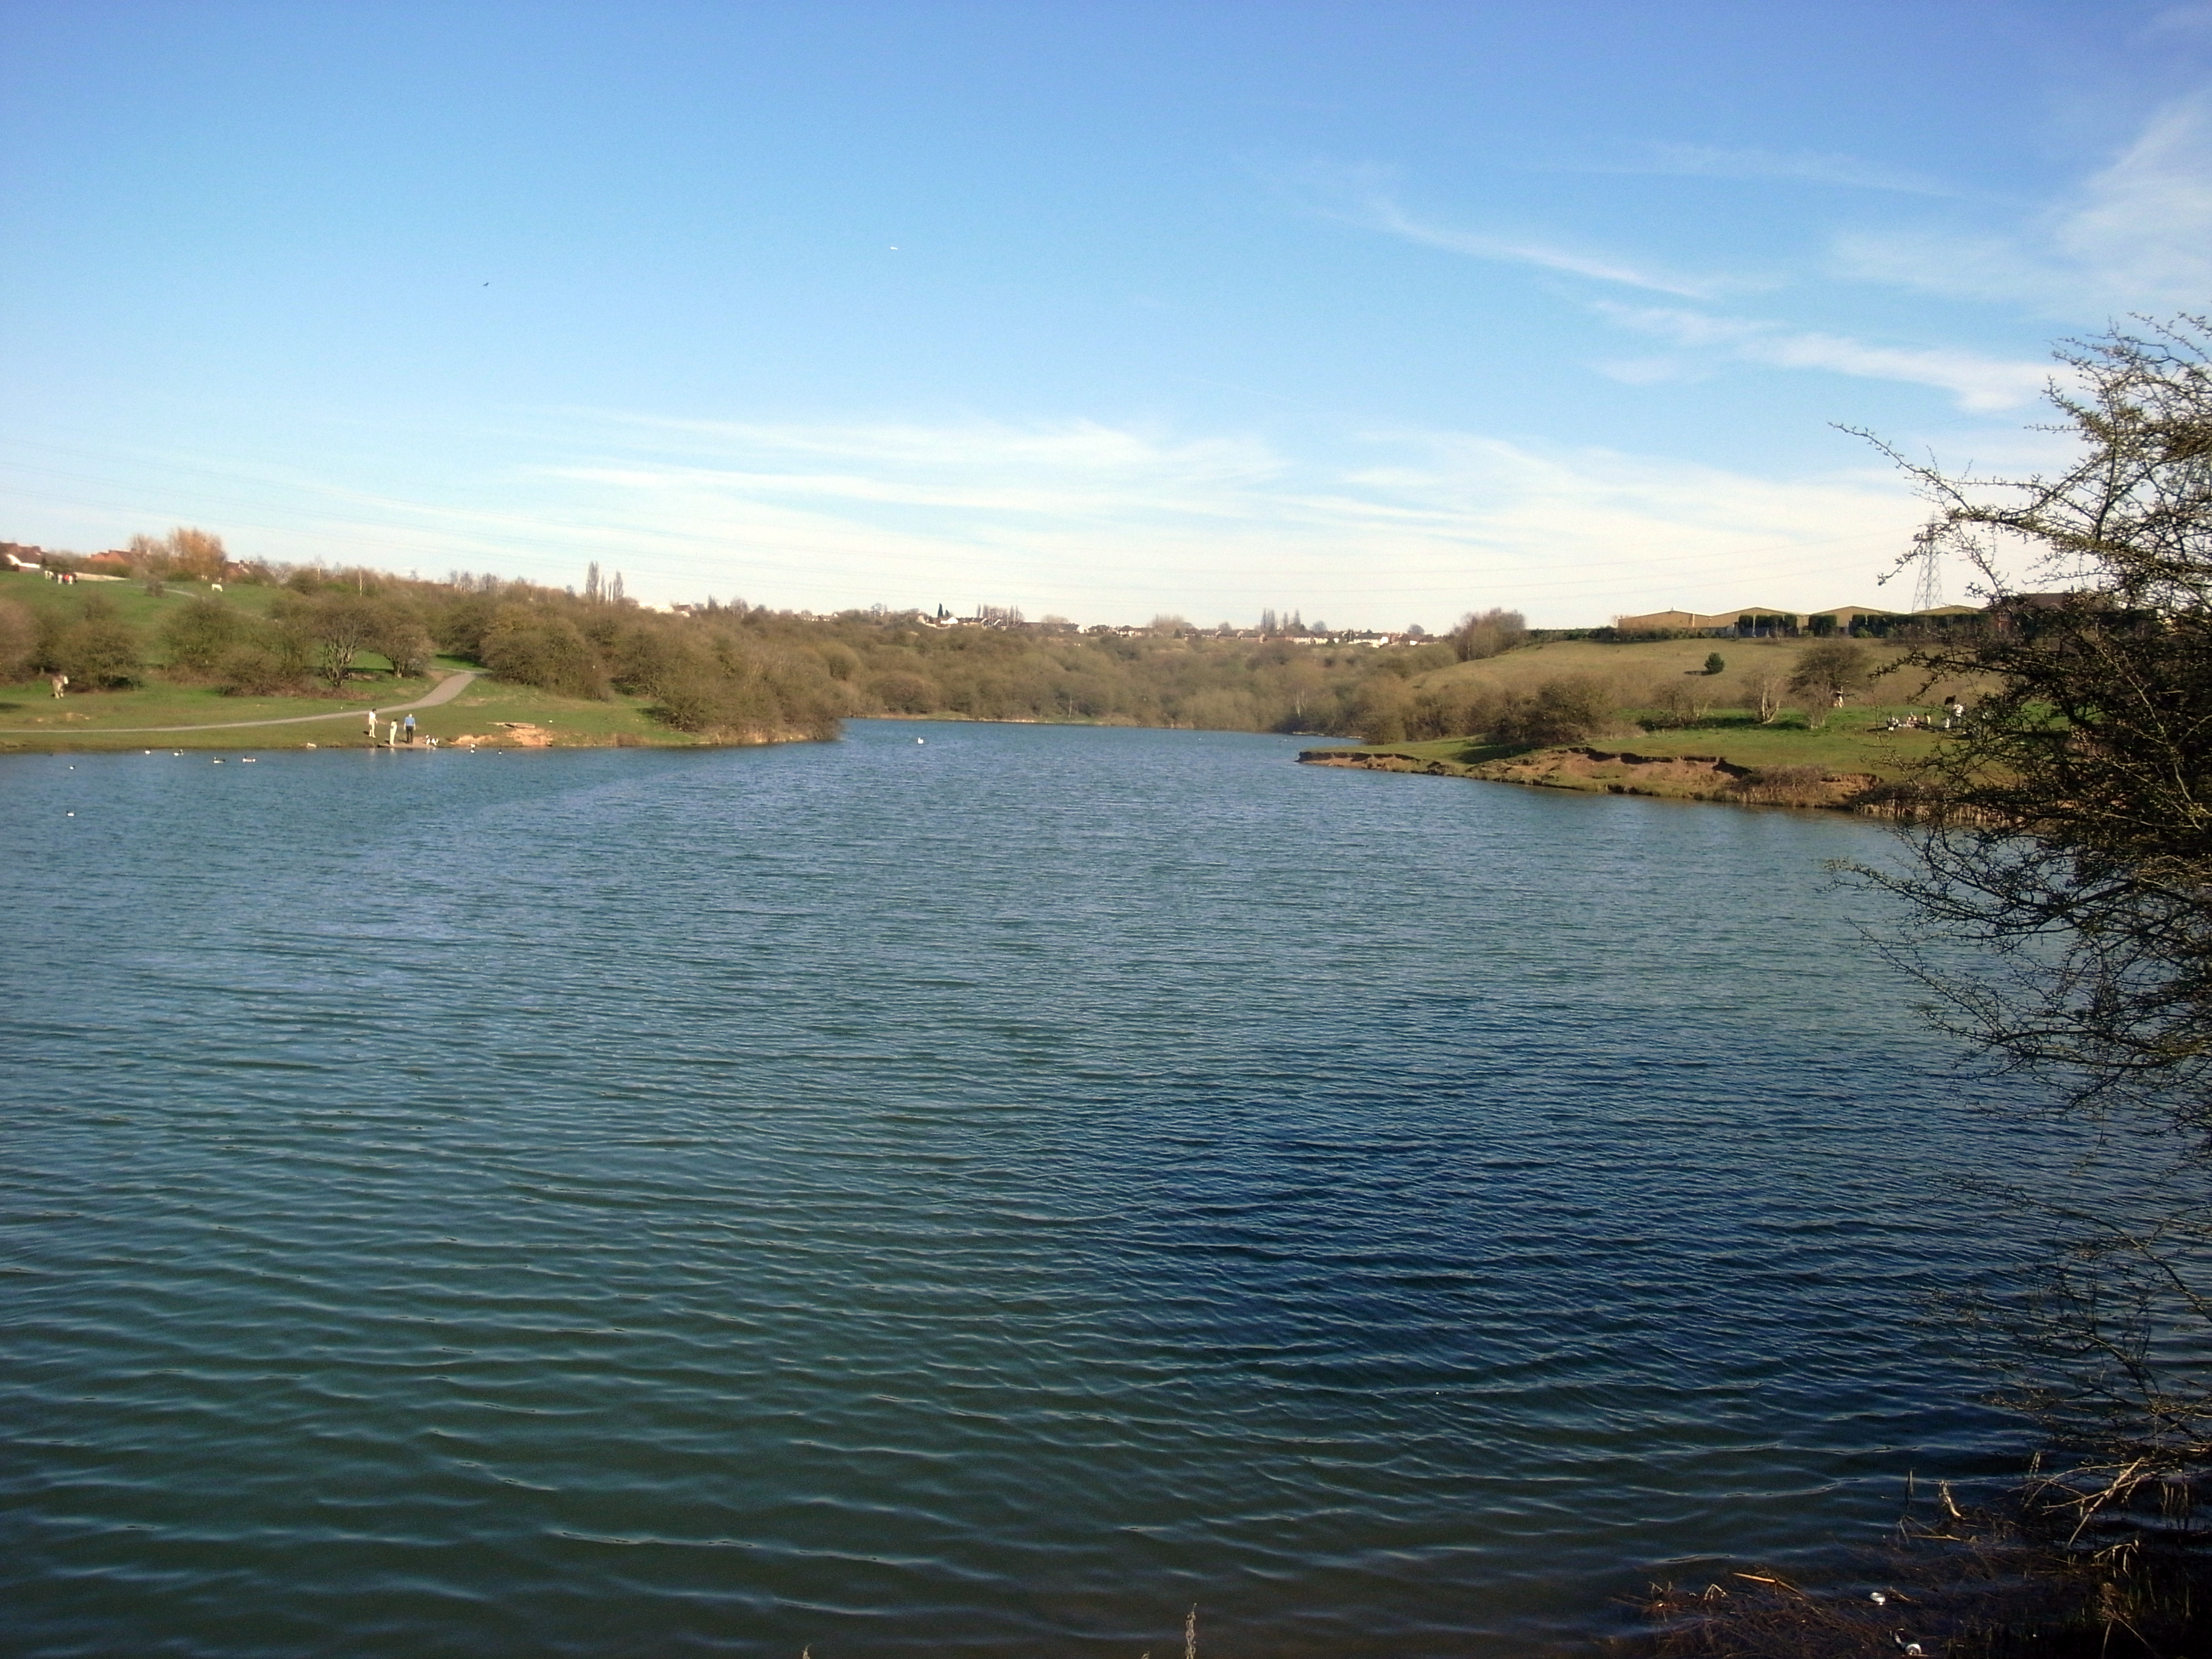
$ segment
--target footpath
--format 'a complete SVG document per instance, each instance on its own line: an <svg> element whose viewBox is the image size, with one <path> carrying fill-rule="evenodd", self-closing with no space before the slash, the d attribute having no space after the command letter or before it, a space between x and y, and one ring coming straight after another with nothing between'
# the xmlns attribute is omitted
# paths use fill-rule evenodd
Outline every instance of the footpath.
<svg viewBox="0 0 2212 1659"><path fill-rule="evenodd" d="M313 714L218 722L139 727L87 727L82 736L131 735L198 732L298 725L335 720L362 720L370 713L371 704L357 708ZM458 671L447 675L432 690L416 701L402 704L374 706L379 714L398 714L440 706L455 700L477 676L476 671ZM57 735L57 728L43 726L30 728L0 728L0 735Z"/></svg>

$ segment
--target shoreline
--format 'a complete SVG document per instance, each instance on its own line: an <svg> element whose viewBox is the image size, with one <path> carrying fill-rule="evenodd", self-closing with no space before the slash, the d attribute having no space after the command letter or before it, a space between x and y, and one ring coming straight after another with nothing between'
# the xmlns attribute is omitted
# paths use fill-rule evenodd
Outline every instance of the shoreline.
<svg viewBox="0 0 2212 1659"><path fill-rule="evenodd" d="M1892 810L1875 795L1885 781L1876 774L1812 768L1763 769L1740 764L1718 755L1656 756L1586 745L1558 745L1524 750L1471 762L1412 754L1396 748L1352 746L1301 750L1300 764L1495 781L1537 787L1737 806L1774 806L1882 815Z"/></svg>

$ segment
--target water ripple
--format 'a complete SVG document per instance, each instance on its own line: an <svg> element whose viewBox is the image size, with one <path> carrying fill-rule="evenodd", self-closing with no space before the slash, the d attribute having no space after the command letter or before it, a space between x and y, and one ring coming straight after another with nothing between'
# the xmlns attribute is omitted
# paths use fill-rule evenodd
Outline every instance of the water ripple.
<svg viewBox="0 0 2212 1659"><path fill-rule="evenodd" d="M1166 1651L1194 1600L1212 1648L1287 1656L1580 1653L1615 1620L1609 1600L1672 1563L1735 1550L1784 1560L1888 1522L1905 1470L2004 1468L2017 1431L1969 1403L1975 1381L1909 1326L1918 1296L1994 1262L2014 1242L1947 1182L1996 1160L2028 1170L2069 1155L2058 1130L1972 1117L1976 1094L1904 1012L1907 993L1856 951L1818 863L1879 846L1863 823L1298 769L1279 738L1100 730L859 726L846 744L751 752L274 756L255 769L185 768L165 756L9 760L0 803L16 994L6 1004L0 1209L9 1651L31 1655L566 1655Z"/></svg>

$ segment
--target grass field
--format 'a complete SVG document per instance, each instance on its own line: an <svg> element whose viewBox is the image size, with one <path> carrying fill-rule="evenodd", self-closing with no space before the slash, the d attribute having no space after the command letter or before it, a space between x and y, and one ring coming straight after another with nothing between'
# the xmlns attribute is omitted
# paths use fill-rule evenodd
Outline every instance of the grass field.
<svg viewBox="0 0 2212 1659"><path fill-rule="evenodd" d="M173 748L258 750L366 744L363 710L392 708L425 696L437 683L437 676L398 680L387 673L366 676L349 684L347 696L233 697L204 688L159 682L126 691L74 693L57 702L45 680L0 687L0 752ZM701 741L653 720L646 700L617 696L601 702L570 698L480 677L454 702L416 713L419 733L447 742L466 734L501 739L503 722L526 724L547 729L555 745L693 745ZM223 722L286 719L315 714L335 716L316 723L229 728ZM140 732L126 728L168 726L197 727L185 732ZM446 671L462 665L441 659Z"/></svg>
<svg viewBox="0 0 2212 1659"><path fill-rule="evenodd" d="M1762 726L1748 714L1722 714L1710 725L1679 730L1623 734L1592 738L1590 747L1656 757L1684 756L1715 757L1736 766L1758 769L1814 765L1830 771L1892 778L1899 776L1944 740L1938 731L1887 732L1884 727L1889 709L1855 708L1837 711L1825 728L1811 732L1797 722ZM1461 766L1484 765L1527 752L1525 748L1488 744L1476 738L1462 737L1393 744L1344 744L1346 753L1397 756L1417 761L1437 760Z"/></svg>
<svg viewBox="0 0 2212 1659"><path fill-rule="evenodd" d="M57 701L45 678L0 686L0 753L167 748L219 749L241 751L366 744L362 712L412 702L434 689L441 675L395 678L384 659L365 653L342 696L228 696L209 687L155 679L127 691L72 691ZM700 741L652 720L645 700L617 696L603 702L574 699L480 677L455 702L416 713L418 732L447 741L466 734L501 738L503 723L523 723L547 729L555 745L692 745ZM137 581L83 582L66 587L31 574L0 574L0 595L37 611L74 611L96 594L146 638L154 665L161 666L160 629L167 615L209 591L201 583L172 582L158 595ZM222 595L226 603L247 612L266 612L278 590L251 584L234 584ZM226 729L228 723L322 714L337 716L313 723ZM139 732L122 728L189 726L189 732ZM474 665L441 658L435 666L448 672Z"/></svg>
<svg viewBox="0 0 2212 1659"><path fill-rule="evenodd" d="M1699 692L1710 691L1719 708L1741 708L1754 701L1746 694L1747 683L1761 672L1787 672L1811 641L1801 638L1771 641L1697 639L1613 643L1587 641L1550 641L1521 647L1498 657L1431 670L1409 682L1416 690L1474 683L1527 692L1546 679L1571 675L1589 675L1613 686L1624 704L1632 708L1649 702L1667 684L1685 684ZM1866 699L1869 704L1925 713L1953 691L1972 702L1976 688L1972 684L1945 682L1926 689L1910 670L1900 670L1876 679ZM1863 640L1861 643L1878 668L1887 668L1904 657L1905 647ZM1717 677L1703 674L1706 659L1715 653L1723 658L1726 667Z"/></svg>
<svg viewBox="0 0 2212 1659"><path fill-rule="evenodd" d="M1786 674L1809 641L1695 639L1620 643L1581 641L1547 642L1521 647L1499 657L1436 669L1409 682L1414 690L1473 684L1527 693L1546 680L1570 675L1590 676L1611 686L1627 711L1620 729L1590 739L1592 747L1652 757L1711 757L1740 768L1816 767L1832 773L1898 778L1943 740L1936 731L1888 731L1890 717L1929 716L1949 694L1973 702L1981 688L1964 682L1925 685L1912 671L1901 669L1878 677L1863 694L1813 728L1803 708L1787 708L1771 723L1761 725L1749 708L1748 684L1762 675ZM1522 752L1461 736L1422 742L1346 746L1346 751L1494 769ZM1669 729L1660 718L1656 700L1673 685L1686 685L1715 704L1705 718L1692 726ZM1863 641L1878 668L1900 662L1905 648ZM1718 676L1704 672L1707 657L1717 652L1726 665ZM1641 729L1639 716L1659 729Z"/></svg>
<svg viewBox="0 0 2212 1659"><path fill-rule="evenodd" d="M194 748L246 751L366 744L362 712L371 707L390 708L423 696L436 683L432 678L402 681L382 676L350 686L353 695L343 700L318 697L229 698L206 689L159 684L138 690L75 695L56 702L45 682L0 688L0 753ZM644 700L617 696L603 702L574 699L480 678L452 704L416 712L418 733L447 741L466 734L502 739L502 723L522 723L547 729L555 746L692 746L701 741L652 720ZM307 724L224 729L217 722L270 719L332 713L338 718ZM189 724L201 729L142 734L118 728Z"/></svg>

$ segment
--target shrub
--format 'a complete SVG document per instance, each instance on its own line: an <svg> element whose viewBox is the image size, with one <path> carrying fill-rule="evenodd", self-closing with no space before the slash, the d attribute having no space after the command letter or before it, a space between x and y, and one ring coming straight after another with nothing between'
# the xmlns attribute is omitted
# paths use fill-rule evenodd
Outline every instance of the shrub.
<svg viewBox="0 0 2212 1659"><path fill-rule="evenodd" d="M137 684L143 671L142 643L137 630L112 615L92 614L88 605L88 613L63 629L53 644L53 658L57 668L78 686L99 689L122 689Z"/></svg>
<svg viewBox="0 0 2212 1659"><path fill-rule="evenodd" d="M525 606L503 606L483 639L480 660L497 678L579 698L602 699L609 694L608 676L596 653L573 622L556 615L538 613Z"/></svg>
<svg viewBox="0 0 2212 1659"><path fill-rule="evenodd" d="M894 670L872 676L866 684L866 689L888 711L902 714L924 714L939 706L939 690L933 682L915 673Z"/></svg>
<svg viewBox="0 0 2212 1659"><path fill-rule="evenodd" d="M1452 647L1459 660L1475 660L1498 655L1524 642L1528 633L1523 614L1494 607L1480 613L1470 613L1464 617L1452 637Z"/></svg>
<svg viewBox="0 0 2212 1659"><path fill-rule="evenodd" d="M1581 743L1616 722L1618 713L1613 690L1604 682L1586 674L1547 679L1537 687L1534 696L1504 713L1492 735L1498 740L1546 745Z"/></svg>
<svg viewBox="0 0 2212 1659"><path fill-rule="evenodd" d="M1391 676L1378 674L1361 688L1354 709L1355 726L1363 742L1372 744L1402 742L1407 739L1407 717L1413 704L1402 682Z"/></svg>
<svg viewBox="0 0 2212 1659"><path fill-rule="evenodd" d="M231 646L212 668L211 674L217 689L225 696L270 696L297 690L304 681L304 665L291 654L267 642L246 641Z"/></svg>
<svg viewBox="0 0 2212 1659"><path fill-rule="evenodd" d="M171 615L162 628L161 635L171 670L193 675L208 675L246 633L244 619L218 597L209 595L192 599Z"/></svg>

